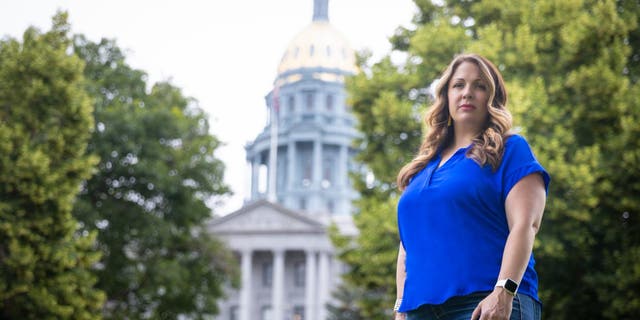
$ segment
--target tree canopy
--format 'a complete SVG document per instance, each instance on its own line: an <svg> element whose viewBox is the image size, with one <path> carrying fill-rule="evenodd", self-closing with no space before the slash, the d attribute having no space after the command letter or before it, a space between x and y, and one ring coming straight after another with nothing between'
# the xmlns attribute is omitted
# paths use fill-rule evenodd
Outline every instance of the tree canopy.
<svg viewBox="0 0 640 320"><path fill-rule="evenodd" d="M209 205L231 192L223 182L224 164L214 155L222 143L211 134L207 117L195 99L185 96L180 89L167 81L150 84L144 71L131 68L114 40L91 41L82 35L71 36L66 12L54 15L52 29L44 34L30 27L20 41L10 38L0 41L0 266L0 319L175 319L180 318L203 319L218 313L217 302L226 286L237 284L235 260L230 251L206 229L206 222L213 216Z"/></svg>
<svg viewBox="0 0 640 320"><path fill-rule="evenodd" d="M395 65L389 57L373 63L365 55L361 59L361 73L348 81L349 99L365 137L359 144L366 146L358 159L371 170L375 180L367 183L366 176L354 175L355 183L362 195L358 203L359 213L355 218L361 234L354 242L336 239L342 258L352 269L345 276L347 285L366 292L357 303L367 319L383 319L395 300L395 256L398 246L395 218L398 195L394 184L397 171L415 155L424 131L422 117L431 100L429 88L456 53L476 52L492 60L504 75L509 95L509 108L514 116L514 124L531 144L537 157L552 177L543 224L534 247L545 319L628 319L640 313L640 241L638 212L640 208L640 147L640 115L638 75L639 60L638 21L640 6L637 1L585 1L519 0L506 2L484 1L445 1L415 0L418 10L411 27L398 29L390 40L395 51L405 53L406 61ZM374 271L369 270L374 255L378 264Z"/></svg>
<svg viewBox="0 0 640 320"><path fill-rule="evenodd" d="M71 43L68 36L69 27L65 13L55 17L50 31L43 33L33 28L26 29L21 41L9 38L0 41L0 319L99 319L105 294L94 287L96 278L89 269L101 257L94 247L95 233L87 232L78 233L78 223L71 214L75 197L83 180L89 178L97 159L86 151L93 124L91 100L83 90L83 62L68 52Z"/></svg>
<svg viewBox="0 0 640 320"><path fill-rule="evenodd" d="M95 130L89 143L89 151L100 157L97 173L85 184L73 213L83 224L83 229L98 231L98 244L104 255L98 265L98 286L108 294L104 313L107 318L150 318L173 319L181 315L200 318L218 313L216 300L223 296L223 287L233 280L235 260L221 242L208 234L204 224L211 216L211 209L205 204L208 200L229 193L229 189L223 182L224 165L214 154L221 142L209 133L209 124L205 114L194 99L184 96L180 89L167 82L149 85L144 72L130 67L116 41L103 39L97 44L80 35L74 38L74 48L77 55L86 62L85 84L94 101Z"/></svg>

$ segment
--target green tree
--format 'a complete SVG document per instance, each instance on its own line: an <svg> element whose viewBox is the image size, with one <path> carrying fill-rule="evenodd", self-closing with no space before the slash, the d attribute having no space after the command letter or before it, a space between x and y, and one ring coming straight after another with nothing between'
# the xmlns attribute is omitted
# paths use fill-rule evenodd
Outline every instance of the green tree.
<svg viewBox="0 0 640 320"><path fill-rule="evenodd" d="M362 320L360 308L357 305L357 300L361 297L363 293L357 290L352 286L344 285L340 285L333 294L333 298L337 304L328 304L327 306L328 317L327 315L328 320Z"/></svg>
<svg viewBox="0 0 640 320"><path fill-rule="evenodd" d="M223 183L223 164L214 154L221 142L210 134L207 118L195 100L184 96L180 89L166 82L154 84L149 92L145 73L127 66L124 55L113 40L104 40L95 44L82 36L76 36L74 43L75 51L85 62L86 89L94 100L96 125L88 149L101 157L97 173L86 183L74 212L86 230L99 231L98 242L104 254L98 265L99 287L107 293L106 318L140 318L175 319L181 315L193 318L201 318L218 313L216 301L223 295L223 286L233 280L235 260L221 242L208 235L204 223L212 214L205 201L229 193L228 187Z"/></svg>
<svg viewBox="0 0 640 320"><path fill-rule="evenodd" d="M365 138L361 143L368 147L359 159L371 169L377 180L365 191L359 205L361 212L355 219L361 233L357 241L359 248L344 251L368 257L376 253L369 241L377 241L391 235L386 229L367 221L394 220L395 206L382 214L377 207L366 206L367 202L395 201L398 197L386 187L402 164L393 165L397 158L403 163L414 154L419 143L413 141L394 152L398 138L421 136L408 128L401 132L396 129L420 119L421 113L417 112L403 118L394 111L399 124L389 123L378 129L377 124L394 120L384 110L406 103L414 105L411 111L421 111L422 101L417 99L455 54L461 52L477 52L494 61L503 72L510 95L510 107L517 127L527 137L539 159L550 172L552 179L543 225L534 249L537 260L545 317L556 319L630 319L640 313L640 240L638 212L640 208L640 169L637 164L640 157L640 108L638 100L638 21L640 6L637 1L523 0L505 2L489 1L446 1L437 6L428 0L415 0L418 10L414 20L415 28L399 28L391 41L396 49L407 53L406 64L394 68L385 60L376 63L352 80L349 90ZM382 290L388 302L395 294L395 288L373 279L384 278L393 279L393 273L368 275L359 273L369 260L358 261L344 257L353 269L347 276L355 286L368 290ZM390 305L367 304L364 298L361 305L371 305L368 314L382 314ZM396 270L390 258L381 269ZM406 86L389 80L407 78ZM376 248L383 257L389 254L383 248Z"/></svg>
<svg viewBox="0 0 640 320"><path fill-rule="evenodd" d="M78 223L71 214L74 200L83 180L89 178L97 159L87 154L86 149L93 125L91 101L83 89L83 62L68 51L71 44L66 14L60 13L54 17L52 29L44 34L33 28L25 30L22 41L10 38L0 41L0 319L99 319L105 293L93 287L97 280L89 268L100 258L95 246L95 233L77 233Z"/></svg>

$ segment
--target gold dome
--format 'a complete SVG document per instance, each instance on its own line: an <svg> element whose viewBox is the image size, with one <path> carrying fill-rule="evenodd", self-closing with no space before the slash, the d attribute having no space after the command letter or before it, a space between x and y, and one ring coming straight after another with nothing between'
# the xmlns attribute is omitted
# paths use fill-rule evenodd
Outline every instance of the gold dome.
<svg viewBox="0 0 640 320"><path fill-rule="evenodd" d="M291 42L283 55L280 63L278 67L278 75L301 68L315 68L319 67L329 69L337 69L349 73L356 73L355 53L345 37L327 21L314 21L299 33Z"/></svg>

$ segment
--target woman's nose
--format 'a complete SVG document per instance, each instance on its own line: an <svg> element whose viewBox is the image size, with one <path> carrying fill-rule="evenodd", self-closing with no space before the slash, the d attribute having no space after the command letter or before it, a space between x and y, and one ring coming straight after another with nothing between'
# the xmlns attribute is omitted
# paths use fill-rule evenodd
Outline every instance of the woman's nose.
<svg viewBox="0 0 640 320"><path fill-rule="evenodd" d="M470 86L466 86L463 92L463 98L467 99L471 99L473 97L471 88Z"/></svg>

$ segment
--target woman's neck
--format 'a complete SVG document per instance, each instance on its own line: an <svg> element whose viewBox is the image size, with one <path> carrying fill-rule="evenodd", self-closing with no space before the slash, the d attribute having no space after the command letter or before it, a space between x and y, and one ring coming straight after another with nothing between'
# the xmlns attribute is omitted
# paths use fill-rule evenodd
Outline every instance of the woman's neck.
<svg viewBox="0 0 640 320"><path fill-rule="evenodd" d="M452 146L455 150L469 146L478 135L478 132L470 130L465 130L454 128L454 138L452 142Z"/></svg>

